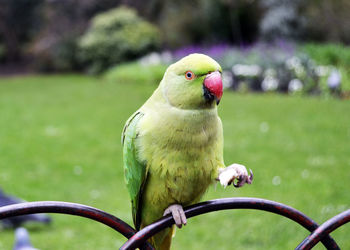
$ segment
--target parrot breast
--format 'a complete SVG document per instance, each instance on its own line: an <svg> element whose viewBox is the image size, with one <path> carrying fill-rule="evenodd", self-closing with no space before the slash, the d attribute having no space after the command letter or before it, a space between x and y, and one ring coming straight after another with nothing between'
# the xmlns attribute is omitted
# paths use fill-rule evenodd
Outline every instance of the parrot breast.
<svg viewBox="0 0 350 250"><path fill-rule="evenodd" d="M159 110L146 110L144 118L140 126L140 133L138 142L140 150L139 153L140 160L146 162L148 171L148 178L145 187L143 198L144 209L147 214L147 209L156 210L161 213L171 204L179 204L186 206L198 201L214 178L217 168L223 164L222 159L217 158L218 153L217 151L219 135L222 128L220 119L218 118L216 109L200 110L183 110L175 108L169 108L166 113ZM163 215L160 213L156 219Z"/></svg>

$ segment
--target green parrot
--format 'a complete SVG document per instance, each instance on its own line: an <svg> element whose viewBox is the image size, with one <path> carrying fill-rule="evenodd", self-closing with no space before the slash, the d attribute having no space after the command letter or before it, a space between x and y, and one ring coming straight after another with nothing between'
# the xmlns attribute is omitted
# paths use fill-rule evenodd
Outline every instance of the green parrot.
<svg viewBox="0 0 350 250"><path fill-rule="evenodd" d="M187 223L183 208L184 207L198 202L210 184L217 180L225 187L232 183L237 187L252 183L253 176L251 170L249 176L245 167L237 163L225 168L223 157L223 133L222 124L217 112L217 108L223 93L220 65L214 59L202 54L191 54L168 67L158 87L144 105L129 118L122 133L123 156L125 180L131 199L133 220L137 231L159 219L164 215L172 214L175 223L179 228ZM171 241L175 228L174 226L160 232L150 239L150 243L157 249L170 249Z"/></svg>

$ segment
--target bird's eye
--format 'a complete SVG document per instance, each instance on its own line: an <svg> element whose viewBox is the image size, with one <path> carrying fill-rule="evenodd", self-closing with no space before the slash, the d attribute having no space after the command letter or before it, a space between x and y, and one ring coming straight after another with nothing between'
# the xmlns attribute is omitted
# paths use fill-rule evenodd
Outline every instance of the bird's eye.
<svg viewBox="0 0 350 250"><path fill-rule="evenodd" d="M195 76L193 72L189 71L188 70L185 74L185 78L188 80L192 80L194 77Z"/></svg>

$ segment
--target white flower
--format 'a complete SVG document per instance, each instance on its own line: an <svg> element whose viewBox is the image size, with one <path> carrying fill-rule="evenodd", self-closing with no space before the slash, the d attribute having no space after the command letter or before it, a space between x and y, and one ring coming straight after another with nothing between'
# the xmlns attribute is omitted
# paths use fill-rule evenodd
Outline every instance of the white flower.
<svg viewBox="0 0 350 250"><path fill-rule="evenodd" d="M264 75L265 77L269 76L274 77L276 77L277 73L275 69L271 68L269 68L265 70Z"/></svg>
<svg viewBox="0 0 350 250"><path fill-rule="evenodd" d="M223 86L224 88L228 88L232 86L233 84L233 76L231 72L229 71L223 71L222 74L222 78Z"/></svg>
<svg viewBox="0 0 350 250"><path fill-rule="evenodd" d="M256 65L251 65L237 64L232 67L232 71L235 75L244 76L256 76L260 74L262 70L261 70L260 66Z"/></svg>
<svg viewBox="0 0 350 250"><path fill-rule="evenodd" d="M302 90L303 86L303 83L298 79L293 79L289 82L288 87L288 92L292 92L290 93L296 92Z"/></svg>
<svg viewBox="0 0 350 250"><path fill-rule="evenodd" d="M328 87L334 89L340 86L341 82L341 76L340 72L336 69L332 69L332 70L329 77L327 81Z"/></svg>
<svg viewBox="0 0 350 250"><path fill-rule="evenodd" d="M302 67L302 65L300 59L297 57L296 56L289 58L286 62L286 67L290 70L294 70L294 69Z"/></svg>
<svg viewBox="0 0 350 250"><path fill-rule="evenodd" d="M279 82L278 82L277 78L276 78L272 76L266 76L262 82L261 86L264 92L265 91L273 91L277 89L278 87Z"/></svg>
<svg viewBox="0 0 350 250"><path fill-rule="evenodd" d="M163 63L168 64L170 64L173 60L173 59L172 55L170 51L163 51L161 54L161 58Z"/></svg>
<svg viewBox="0 0 350 250"><path fill-rule="evenodd" d="M315 70L317 75L320 77L322 77L328 75L330 71L330 67L328 66L317 66Z"/></svg>
<svg viewBox="0 0 350 250"><path fill-rule="evenodd" d="M160 54L156 52L153 52L139 59L139 61L141 64L141 65L145 66L161 64L162 60L162 58Z"/></svg>

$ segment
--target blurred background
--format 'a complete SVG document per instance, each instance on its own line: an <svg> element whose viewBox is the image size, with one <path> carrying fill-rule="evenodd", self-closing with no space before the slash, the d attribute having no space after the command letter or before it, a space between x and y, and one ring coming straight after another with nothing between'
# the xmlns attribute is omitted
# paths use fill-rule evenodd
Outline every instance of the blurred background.
<svg viewBox="0 0 350 250"><path fill-rule="evenodd" d="M335 1L317 0L308 1L246 0L227 0L217 1L207 0L185 1L142 1L90 0L86 1L64 0L23 0L9 1L3 0L0 9L0 74L16 74L32 72L83 72L93 74L101 74L115 65L150 55L141 62L148 64L166 65L189 53L198 52L209 54L221 63L225 71L226 87L236 90L299 92L322 95L332 94L347 98L349 94L349 71L350 53L346 44L350 44L350 18L348 13L349 3L344 0ZM163 75L160 70L157 80Z"/></svg>
<svg viewBox="0 0 350 250"><path fill-rule="evenodd" d="M6 193L28 200L61 200L81 203L105 210L132 224L128 193L124 185L120 141L121 130L127 118L145 102L160 81L168 65L191 53L204 53L216 59L222 66L225 91L218 110L224 125L226 163L239 162L253 169L256 178L253 185L238 190L217 188L211 188L203 199L238 196L260 197L285 203L305 213L320 223L350 207L349 184L350 150L350 2L346 0L329 1L325 0L200 0L188 1L152 0L148 1L134 0L0 0L0 186ZM186 229L178 230L174 242L174 249L230 249L234 244L237 249L293 249L309 234L300 227L282 218L256 211L228 211L201 216L190 220ZM41 249L115 249L126 240L107 228L92 222L68 216L54 215L52 225L38 229L29 227L33 245ZM345 227L332 234L343 249L350 248L349 227ZM13 230L3 229L0 233L0 249L10 249L14 243Z"/></svg>

